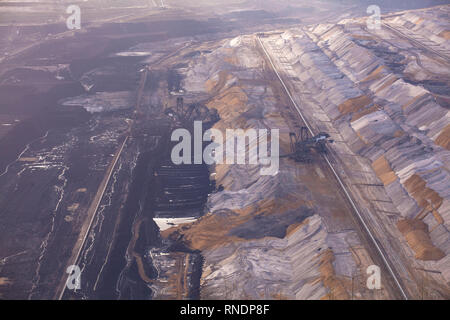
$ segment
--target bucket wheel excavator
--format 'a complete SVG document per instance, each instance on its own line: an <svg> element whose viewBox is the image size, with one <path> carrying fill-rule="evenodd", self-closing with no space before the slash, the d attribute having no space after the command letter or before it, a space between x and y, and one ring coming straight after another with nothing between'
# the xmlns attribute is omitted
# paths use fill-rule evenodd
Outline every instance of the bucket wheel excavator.
<svg viewBox="0 0 450 320"><path fill-rule="evenodd" d="M165 110L165 114L171 119L176 127L188 127L192 126L194 121L203 121L206 125L209 123L213 123L219 120L219 116L216 109L208 109L205 105L198 103L194 103L187 105L184 104L182 97L177 97L177 102L175 108L170 107Z"/></svg>
<svg viewBox="0 0 450 320"><path fill-rule="evenodd" d="M290 138L290 153L285 155L281 155L280 157L286 157L292 159L297 162L312 162L313 158L315 154L323 154L327 152L326 144L335 142L331 138L330 140L330 135L325 132L320 132L316 135L311 138L308 128L304 126L300 128L300 133L290 132L289 136Z"/></svg>

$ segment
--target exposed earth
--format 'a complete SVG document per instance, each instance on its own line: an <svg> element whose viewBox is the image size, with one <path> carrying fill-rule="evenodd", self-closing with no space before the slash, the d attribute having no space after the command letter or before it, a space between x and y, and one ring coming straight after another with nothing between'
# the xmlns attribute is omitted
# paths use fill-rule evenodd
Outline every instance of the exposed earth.
<svg viewBox="0 0 450 320"><path fill-rule="evenodd" d="M117 7L105 6L99 19L98 1L76 2L83 10L81 30L66 30L66 3L4 2L0 5L1 58L0 66L0 299L450 299L450 170L450 88L450 5L416 9L386 6L379 30L368 29L366 6L349 2L268 1L230 1L226 5L189 1L181 7L173 1L151 4L141 1L117 1ZM314 152L310 162L297 162L288 157L280 157L279 170L273 175L260 175L263 164L174 164L171 159L173 129L184 128L193 133L193 120L203 120L204 129L279 129L281 155L290 153L290 134L306 126L312 133L327 132L333 140L325 155ZM373 264L381 268L381 287L375 290L368 288L366 269ZM67 289L67 267L77 265L81 272L81 289ZM248 140L248 153L257 146Z"/></svg>

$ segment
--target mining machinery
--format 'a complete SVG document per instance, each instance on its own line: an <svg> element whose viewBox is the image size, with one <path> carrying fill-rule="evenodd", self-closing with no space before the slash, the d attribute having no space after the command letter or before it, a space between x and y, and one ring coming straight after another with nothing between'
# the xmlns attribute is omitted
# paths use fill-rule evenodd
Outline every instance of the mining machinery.
<svg viewBox="0 0 450 320"><path fill-rule="evenodd" d="M183 101L183 97L177 97L177 102L175 108L170 107L165 109L165 113L172 121L175 127L188 127L192 126L194 121L203 121L205 125L211 124L211 125L219 120L219 116L216 109L209 109L204 105L200 103L193 103L186 106Z"/></svg>
<svg viewBox="0 0 450 320"><path fill-rule="evenodd" d="M330 138L330 135L325 132L320 132L316 135L312 137L310 136L309 131L307 127L300 127L300 133L290 132L289 136L290 138L290 153L285 155L281 155L281 157L287 157L297 162L311 162L315 154L322 154L327 152L326 144L335 142Z"/></svg>

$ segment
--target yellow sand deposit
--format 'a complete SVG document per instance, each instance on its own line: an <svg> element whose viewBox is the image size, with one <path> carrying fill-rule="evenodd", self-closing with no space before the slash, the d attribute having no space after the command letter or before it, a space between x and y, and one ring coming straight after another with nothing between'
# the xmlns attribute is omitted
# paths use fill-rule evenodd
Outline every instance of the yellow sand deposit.
<svg viewBox="0 0 450 320"><path fill-rule="evenodd" d="M450 30L445 30L440 33L437 35L447 40L450 40Z"/></svg>
<svg viewBox="0 0 450 320"><path fill-rule="evenodd" d="M372 102L372 100L368 97L364 95L361 96L349 99L339 105L338 108L341 114L344 115L357 112Z"/></svg>
<svg viewBox="0 0 450 320"><path fill-rule="evenodd" d="M398 222L397 225L398 228L403 235L407 241L410 247L414 250L415 254L415 258L421 260L438 260L442 259L445 255L440 249L434 246L430 238L427 224L420 220L416 219L405 219Z"/></svg>
<svg viewBox="0 0 450 320"><path fill-rule="evenodd" d="M326 300L349 300L350 297L343 284L341 280L337 278L333 265L333 261L335 260L333 252L330 250L326 250L319 255L319 263L320 279L323 283L325 287L329 290L329 293L322 298Z"/></svg>
<svg viewBox="0 0 450 320"><path fill-rule="evenodd" d="M398 178L383 155L376 160L372 163L372 167L378 177L383 183L386 186L397 180Z"/></svg>
<svg viewBox="0 0 450 320"><path fill-rule="evenodd" d="M450 124L448 124L440 133L436 139L435 138L435 142L438 146L439 145L448 150L450 150Z"/></svg>
<svg viewBox="0 0 450 320"><path fill-rule="evenodd" d="M381 65L381 66L378 67L373 71L364 79L360 82L363 82L375 80L380 79L382 76L381 71L384 70L385 67Z"/></svg>
<svg viewBox="0 0 450 320"><path fill-rule="evenodd" d="M285 212L288 210L299 208L305 202L296 198L292 194L286 197L269 200L263 200L257 203L242 209L235 210L224 213L207 214L191 224L187 224L177 227L173 227L161 232L162 238L183 236L185 242L192 250L203 250L215 248L233 242L240 242L246 240L235 236L228 236L230 230L248 221L255 216L263 214L277 214Z"/></svg>
<svg viewBox="0 0 450 320"><path fill-rule="evenodd" d="M416 201L420 207L425 208L431 204L433 208L437 210L441 205L443 201L442 197L435 191L433 189L426 187L426 183L418 174L414 174L404 182L404 186L408 192Z"/></svg>

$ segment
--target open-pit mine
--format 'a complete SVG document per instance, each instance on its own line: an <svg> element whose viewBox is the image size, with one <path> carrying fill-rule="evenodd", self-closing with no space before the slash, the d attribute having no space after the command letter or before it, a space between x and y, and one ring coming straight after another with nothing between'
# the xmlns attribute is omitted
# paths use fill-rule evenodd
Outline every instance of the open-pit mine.
<svg viewBox="0 0 450 320"><path fill-rule="evenodd" d="M8 21L0 26L5 39L0 64L0 299L437 299L450 299L450 5L382 13L378 26L372 26L366 13L345 2L321 9L305 2L284 1L256 10L259 1L248 1L253 10L242 10L239 0L212 13L190 1L180 8L173 1L133 6L123 11L112 9L97 21L92 7L86 7L88 22L79 30L66 31L63 12L32 28ZM196 123L201 123L201 138L206 131L223 132L220 154L245 152L245 161L204 162L205 154L219 156L206 140L195 141ZM173 162L173 151L179 140L172 135L177 128L189 133L189 150L183 149L184 164ZM252 159L265 150L268 158L276 156L277 169L262 175L269 163ZM10 12L17 5L0 5L0 13ZM244 152L234 143L235 139L244 141ZM265 132L261 138L247 132Z"/></svg>

